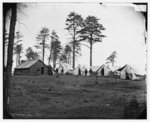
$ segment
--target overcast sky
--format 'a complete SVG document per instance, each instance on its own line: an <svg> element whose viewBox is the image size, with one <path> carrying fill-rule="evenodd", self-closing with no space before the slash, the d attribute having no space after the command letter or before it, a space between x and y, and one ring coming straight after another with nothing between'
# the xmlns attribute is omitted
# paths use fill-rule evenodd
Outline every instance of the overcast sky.
<svg viewBox="0 0 150 122"><path fill-rule="evenodd" d="M117 51L118 55L116 66L122 66L126 64L133 65L137 66L140 70L144 71L146 62L146 52L144 40L145 26L145 19L143 15L139 12L135 11L134 7L130 6L130 4L107 4L101 5L98 3L39 3L33 4L32 2L32 7L30 6L22 11L27 15L19 15L19 20L26 25L19 24L17 23L16 31L20 31L24 37L23 38L23 43L24 53L29 46L35 49L33 45L35 45L36 41L36 37L41 28L46 26L50 29L50 33L54 29L57 33L63 46L70 41L69 38L69 33L65 29L65 22L68 14L73 11L81 15L85 19L89 15L95 16L100 19L99 22L107 29L102 33L108 37L103 39L102 43L95 43L93 47L93 66L97 65L101 65L105 63L106 59L113 51ZM76 61L76 66L79 64L83 64L89 66L90 58L89 53L90 53L88 48L82 45L82 56L78 57ZM49 53L47 49L45 60L46 65L48 63L47 58ZM22 59L26 59L25 53L22 54Z"/></svg>

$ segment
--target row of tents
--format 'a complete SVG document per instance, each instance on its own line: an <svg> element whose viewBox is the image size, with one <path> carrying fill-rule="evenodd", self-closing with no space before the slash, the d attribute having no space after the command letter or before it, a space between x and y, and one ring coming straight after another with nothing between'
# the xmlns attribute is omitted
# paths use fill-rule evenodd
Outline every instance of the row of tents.
<svg viewBox="0 0 150 122"><path fill-rule="evenodd" d="M118 77L122 79L139 80L143 79L144 74L141 72L136 68L127 64L122 67L113 66L109 66L104 64L100 66L94 66L88 67L80 65L78 65L75 69L71 69L73 68L68 64L63 63L59 64L58 63L57 69L58 67L58 74L62 74L62 69L64 70L63 74L79 75L79 69L81 73L80 75L85 76L85 75L90 76L90 75L99 76L113 76ZM88 71L86 75L85 70L87 70ZM92 73L89 71L92 70Z"/></svg>
<svg viewBox="0 0 150 122"><path fill-rule="evenodd" d="M74 70L71 65L66 63L59 63L57 64L55 69L53 69L49 64L48 66L43 63L40 59L36 59L38 60L32 60L26 61L22 63L15 68L14 73L16 75L53 75L57 73L57 74L66 74L75 75L79 75L79 69L80 71L80 75L85 76L85 75L90 76L92 75L97 76L116 76L122 79L126 79L137 80L143 79L144 74L143 74L137 70L138 69L132 67L128 65L126 65L122 67L113 66L109 66L104 64L100 66L94 66L88 67L80 65L78 65ZM85 70L87 70L87 74L86 75ZM57 69L57 72L56 71Z"/></svg>

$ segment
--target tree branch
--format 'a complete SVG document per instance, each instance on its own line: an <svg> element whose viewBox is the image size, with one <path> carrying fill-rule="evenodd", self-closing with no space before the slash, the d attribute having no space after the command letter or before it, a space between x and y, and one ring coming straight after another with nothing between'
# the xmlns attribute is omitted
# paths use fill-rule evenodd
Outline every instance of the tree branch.
<svg viewBox="0 0 150 122"><path fill-rule="evenodd" d="M90 47L89 46L85 44L80 44L83 45L89 48L90 50Z"/></svg>
<svg viewBox="0 0 150 122"><path fill-rule="evenodd" d="M70 30L68 29L69 32L72 37L74 37Z"/></svg>

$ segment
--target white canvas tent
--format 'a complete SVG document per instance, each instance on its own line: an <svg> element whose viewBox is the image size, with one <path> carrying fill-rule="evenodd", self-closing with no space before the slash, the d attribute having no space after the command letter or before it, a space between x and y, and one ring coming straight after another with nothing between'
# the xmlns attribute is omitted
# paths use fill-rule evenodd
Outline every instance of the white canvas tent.
<svg viewBox="0 0 150 122"><path fill-rule="evenodd" d="M97 71L97 75L100 76L109 76L111 72L111 71L107 66L103 64Z"/></svg>
<svg viewBox="0 0 150 122"><path fill-rule="evenodd" d="M73 75L79 75L79 67L81 71L81 75L83 75L84 77L85 73L86 66L82 65L79 64L72 72Z"/></svg>
<svg viewBox="0 0 150 122"><path fill-rule="evenodd" d="M139 80L143 78L141 77L143 77L141 72L140 72L134 68L128 65L126 65L116 71L119 73L120 77L120 78L125 79L135 80Z"/></svg>
<svg viewBox="0 0 150 122"><path fill-rule="evenodd" d="M63 74L65 74L71 70L73 70L70 64L64 63L58 63L56 66L56 70L58 67L58 73L61 74L62 68L64 70Z"/></svg>
<svg viewBox="0 0 150 122"><path fill-rule="evenodd" d="M97 70L102 66L99 65L97 66L90 66L88 69L87 67L88 73L87 75L89 76L90 75L89 71L91 68L92 72L92 75L97 75Z"/></svg>
<svg viewBox="0 0 150 122"><path fill-rule="evenodd" d="M90 67L89 70L90 68L93 72L97 72L97 70L102 66L90 66Z"/></svg>
<svg viewBox="0 0 150 122"><path fill-rule="evenodd" d="M108 65L108 68L113 72L117 71L119 67L117 66Z"/></svg>

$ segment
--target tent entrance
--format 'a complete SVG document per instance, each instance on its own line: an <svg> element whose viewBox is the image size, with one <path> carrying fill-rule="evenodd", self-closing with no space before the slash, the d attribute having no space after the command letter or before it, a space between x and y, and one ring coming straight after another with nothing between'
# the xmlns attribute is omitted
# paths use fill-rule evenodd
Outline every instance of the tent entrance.
<svg viewBox="0 0 150 122"><path fill-rule="evenodd" d="M130 78L130 74L126 72L126 80L129 80Z"/></svg>
<svg viewBox="0 0 150 122"><path fill-rule="evenodd" d="M102 76L104 76L104 68L102 68L101 73Z"/></svg>

